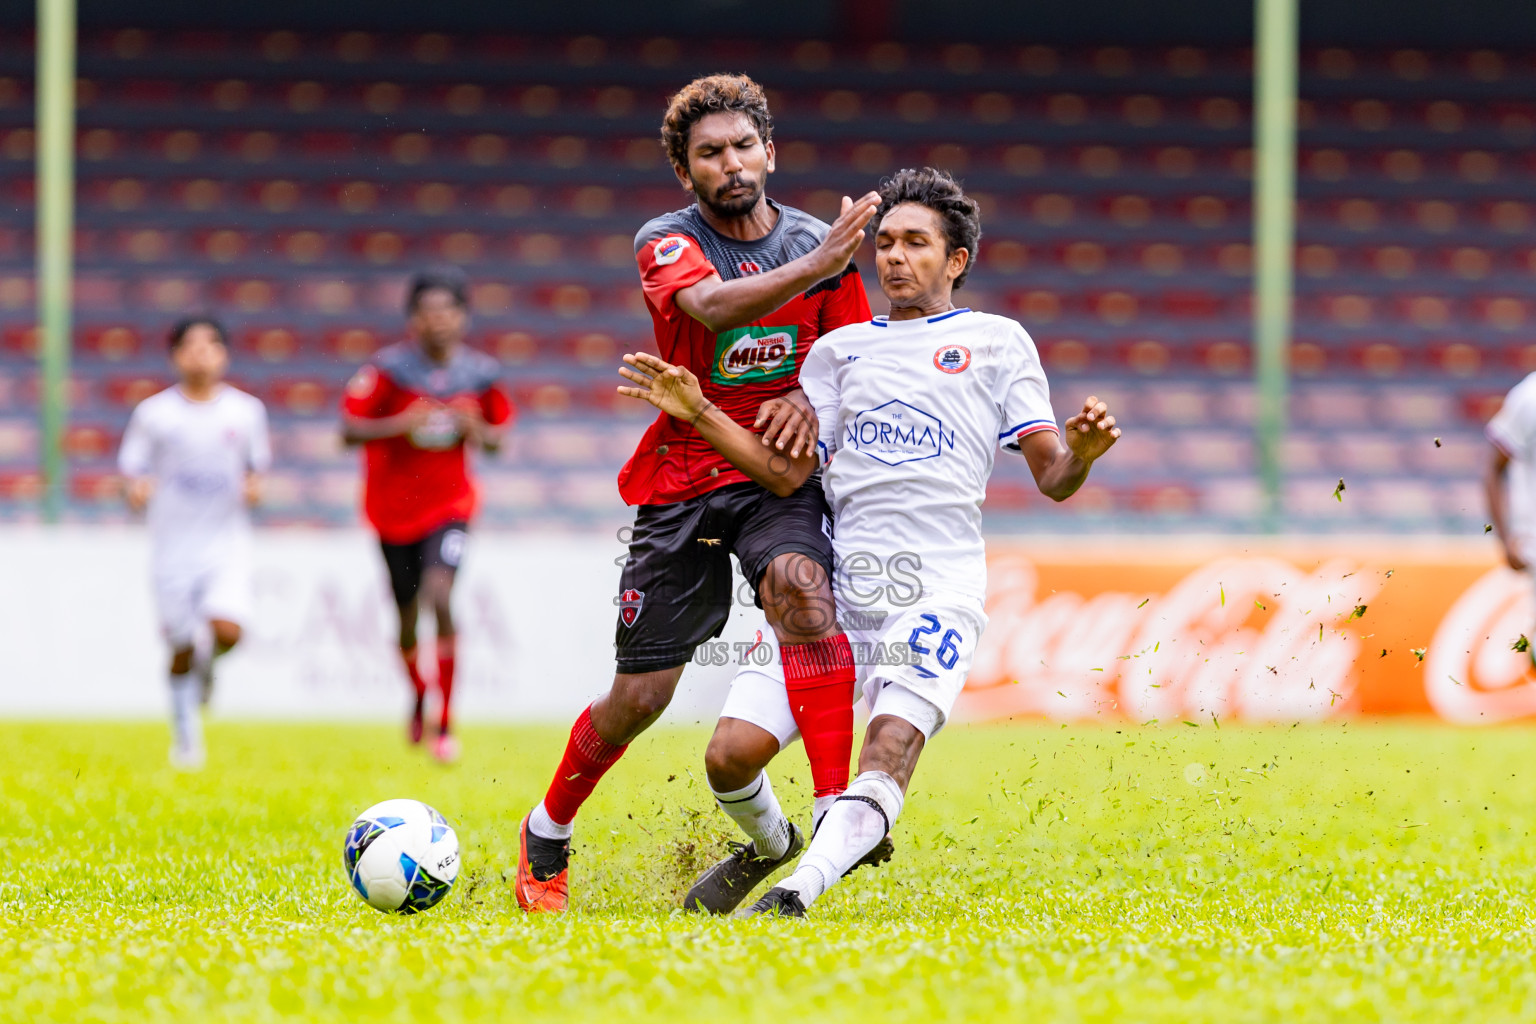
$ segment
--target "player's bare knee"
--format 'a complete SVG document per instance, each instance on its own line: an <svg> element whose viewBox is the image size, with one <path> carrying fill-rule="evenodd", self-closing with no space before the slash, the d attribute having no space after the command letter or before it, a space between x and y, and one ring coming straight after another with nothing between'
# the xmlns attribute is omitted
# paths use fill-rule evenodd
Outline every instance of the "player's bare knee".
<svg viewBox="0 0 1536 1024"><path fill-rule="evenodd" d="M176 675L184 675L190 672L193 666L194 656L191 646L173 651L170 666L170 673Z"/></svg>
<svg viewBox="0 0 1536 1024"><path fill-rule="evenodd" d="M728 792L743 789L755 780L778 750L776 741L772 742L772 750L765 745L752 743L742 730L731 730L722 721L712 736L705 753L706 774L711 787L718 792Z"/></svg>
<svg viewBox="0 0 1536 1024"><path fill-rule="evenodd" d="M781 640L789 642L804 642L822 638L836 631L835 605L830 584L824 567L816 560L798 552L788 552L772 559L760 582L759 593L762 605Z"/></svg>
<svg viewBox="0 0 1536 1024"><path fill-rule="evenodd" d="M239 624L225 620L214 620L210 623L215 645L222 650L229 650L238 644L242 637L242 630Z"/></svg>

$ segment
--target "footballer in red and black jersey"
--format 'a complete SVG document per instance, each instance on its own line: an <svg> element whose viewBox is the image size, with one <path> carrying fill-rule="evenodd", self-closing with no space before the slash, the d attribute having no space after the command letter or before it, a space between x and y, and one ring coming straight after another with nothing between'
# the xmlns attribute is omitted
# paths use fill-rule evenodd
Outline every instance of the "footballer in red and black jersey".
<svg viewBox="0 0 1536 1024"><path fill-rule="evenodd" d="M455 346L446 365L430 360L416 341L403 341L380 350L372 362L359 369L347 386L342 405L345 414L370 420L395 416L422 399L438 406L419 427L404 435L368 441L364 444L364 514L385 544L406 544L422 540L449 523L466 523L476 515L479 496L468 471L466 447L451 410L456 403L474 403L487 424L500 428L511 423L516 411L499 380L500 366L491 355L462 345Z"/></svg>
<svg viewBox="0 0 1536 1024"><path fill-rule="evenodd" d="M644 295L662 359L691 369L701 380L706 397L734 420L751 429L761 404L797 387L800 367L817 338L841 326L868 320L872 314L858 271L851 262L840 275L820 282L751 325L715 333L681 310L675 302L676 293L715 275L727 281L771 270L811 252L827 234L828 225L799 210L766 200L778 213L776 225L761 239L746 241L724 237L708 225L696 205L651 220L636 234L635 251ZM618 478L621 497L630 505L664 504L695 497L719 487L748 480L688 425L661 413L648 430Z"/></svg>

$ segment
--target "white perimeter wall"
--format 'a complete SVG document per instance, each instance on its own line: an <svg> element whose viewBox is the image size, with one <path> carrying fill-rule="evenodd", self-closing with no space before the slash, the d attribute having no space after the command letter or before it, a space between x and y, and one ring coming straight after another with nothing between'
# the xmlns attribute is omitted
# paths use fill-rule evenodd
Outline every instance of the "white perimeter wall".
<svg viewBox="0 0 1536 1024"><path fill-rule="evenodd" d="M8 664L0 681L0 716L95 717L159 716L165 708L167 651L159 635L150 585L148 537L141 528L14 527L0 530L0 631ZM394 615L380 553L372 535L360 530L275 530L259 532L256 545L255 611L241 646L221 662L214 712L223 717L393 719L403 714L408 690L395 645ZM613 536L482 534L472 535L454 599L460 635L455 703L462 720L568 720L607 687L612 678L618 563L626 548ZM713 721L733 669L690 665L667 719L672 722ZM747 618L761 613L738 605L723 640L743 640L753 633Z"/></svg>

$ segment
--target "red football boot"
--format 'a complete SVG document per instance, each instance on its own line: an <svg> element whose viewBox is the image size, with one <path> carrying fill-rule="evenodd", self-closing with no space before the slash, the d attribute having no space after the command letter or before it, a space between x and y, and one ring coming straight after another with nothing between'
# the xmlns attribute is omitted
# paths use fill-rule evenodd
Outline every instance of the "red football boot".
<svg viewBox="0 0 1536 1024"><path fill-rule="evenodd" d="M519 860L515 883L515 894L520 907L527 913L560 913L567 910L569 894L568 865L570 849L569 840L550 840L531 834L528 827L529 818L525 816L519 830Z"/></svg>

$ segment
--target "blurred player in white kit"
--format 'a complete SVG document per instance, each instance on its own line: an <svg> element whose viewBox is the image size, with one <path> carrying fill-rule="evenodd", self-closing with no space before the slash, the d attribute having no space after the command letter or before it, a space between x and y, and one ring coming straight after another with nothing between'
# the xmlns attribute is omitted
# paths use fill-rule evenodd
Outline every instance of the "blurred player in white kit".
<svg viewBox="0 0 1536 1024"><path fill-rule="evenodd" d="M229 358L224 328L210 317L191 317L177 323L169 335L170 357L180 382L140 402L131 416L118 457L128 503L136 512L146 510L152 545L152 576L161 628L171 648L169 675L173 730L171 761L178 768L197 769L204 761L201 710L211 694L214 660L237 644L250 613L252 528L248 509L259 497L259 474L267 470L271 460L266 411L260 400L223 382Z"/></svg>

